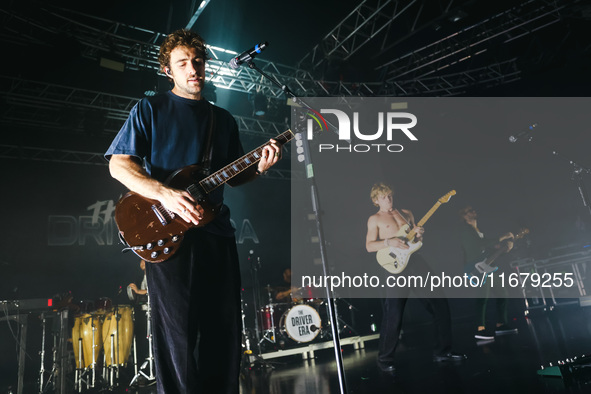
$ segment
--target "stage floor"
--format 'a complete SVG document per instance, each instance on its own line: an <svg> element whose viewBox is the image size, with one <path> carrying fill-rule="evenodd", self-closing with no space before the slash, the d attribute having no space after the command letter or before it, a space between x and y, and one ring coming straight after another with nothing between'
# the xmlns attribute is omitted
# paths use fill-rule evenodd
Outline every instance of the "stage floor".
<svg viewBox="0 0 591 394"><path fill-rule="evenodd" d="M346 382L348 393L522 393L526 392L545 393L591 393L591 373L574 375L570 379L538 376L537 372L543 364L546 368L551 363L591 353L591 308L571 305L556 308L552 311L533 311L527 316L513 316L513 323L519 330L519 334L502 336L489 343L477 343L473 336L472 318L464 318L453 321L454 335L454 350L465 353L469 359L460 363L434 363L431 358L432 328L428 323L405 328L402 344L397 352L396 372L393 376L379 371L376 365L377 341L366 342L364 350L354 350L351 345L343 348ZM243 377L242 392L262 394L339 393L339 388L333 349L316 351L316 359L304 360L299 356L277 359L268 366L255 365Z"/></svg>
<svg viewBox="0 0 591 394"><path fill-rule="evenodd" d="M473 337L473 317L469 314L463 315L457 310L468 310L467 306L458 309L458 300L451 300L453 321L454 351L466 353L468 360L458 363L433 363L432 358L432 325L420 319L412 319L416 306L410 305L408 310L409 322L403 325L404 332L395 363L397 369L394 375L382 373L376 366L378 340L365 341L365 349L355 350L352 345L344 346L342 352L344 360L346 383L349 393L366 393L370 394L387 393L525 393L591 393L591 373L579 373L567 378L538 376L540 366L556 365L558 361L591 354L591 308L572 305L557 307L553 310L535 310L525 317L523 313L523 301L511 300L511 323L519 329L519 334L497 337L494 342L478 344ZM333 349L315 350L314 358L303 360L301 354L264 360L265 364L257 363L244 367L241 379L241 394L289 394L340 393ZM155 386L129 389L121 386L110 391L114 393L156 393ZM36 381L32 378L25 381L25 393L38 393ZM10 392L5 386L0 389L0 394ZM120 383L130 381L127 375ZM466 305L470 305L470 300L464 300Z"/></svg>

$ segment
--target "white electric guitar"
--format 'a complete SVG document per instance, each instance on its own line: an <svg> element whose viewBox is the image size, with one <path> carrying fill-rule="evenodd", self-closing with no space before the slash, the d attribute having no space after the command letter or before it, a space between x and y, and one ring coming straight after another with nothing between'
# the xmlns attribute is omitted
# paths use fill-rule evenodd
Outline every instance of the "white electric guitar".
<svg viewBox="0 0 591 394"><path fill-rule="evenodd" d="M411 230L409 225L405 224L400 228L395 237L403 240L410 247L407 249L402 249L394 247L387 247L377 251L376 257L379 264L390 273L395 274L399 274L405 269L412 254L422 247L422 241L415 240L416 232ZM441 205L448 202L456 193L455 189L440 198L435 204L416 225L418 227L423 227L426 222Z"/></svg>

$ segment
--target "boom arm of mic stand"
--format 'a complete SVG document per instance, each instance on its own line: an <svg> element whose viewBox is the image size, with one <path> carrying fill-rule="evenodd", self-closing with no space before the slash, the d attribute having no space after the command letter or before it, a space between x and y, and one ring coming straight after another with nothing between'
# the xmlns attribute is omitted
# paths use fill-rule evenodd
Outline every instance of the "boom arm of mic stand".
<svg viewBox="0 0 591 394"><path fill-rule="evenodd" d="M286 96L290 97L293 101L297 103L303 107L314 112L318 112L308 104L302 99L296 96L287 85L282 84L273 77L269 75L259 68L255 64L252 60L247 63L250 68L260 73L261 75L269 80L283 91ZM329 125L333 132L338 133L338 128L333 124L325 119L327 125Z"/></svg>

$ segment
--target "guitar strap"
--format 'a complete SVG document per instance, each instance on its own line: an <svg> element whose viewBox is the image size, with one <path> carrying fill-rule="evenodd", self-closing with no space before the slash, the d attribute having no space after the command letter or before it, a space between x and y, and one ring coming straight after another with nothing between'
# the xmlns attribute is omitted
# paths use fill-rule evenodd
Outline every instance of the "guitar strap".
<svg viewBox="0 0 591 394"><path fill-rule="evenodd" d="M215 129L216 121L215 114L213 109L213 105L206 101L209 109L208 130L206 139L206 143L202 152L202 156L199 164L200 164L202 174L206 176L210 175L211 169L211 162L213 147L213 130Z"/></svg>
<svg viewBox="0 0 591 394"><path fill-rule="evenodd" d="M399 210L395 208L396 212L398 212L398 213L405 221L408 225L410 229L411 228L412 230L412 226L411 224L406 218Z"/></svg>

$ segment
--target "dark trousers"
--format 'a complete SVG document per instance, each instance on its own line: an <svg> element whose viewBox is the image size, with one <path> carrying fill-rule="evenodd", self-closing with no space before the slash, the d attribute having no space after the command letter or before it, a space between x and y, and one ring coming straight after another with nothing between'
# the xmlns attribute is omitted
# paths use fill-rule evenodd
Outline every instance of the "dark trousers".
<svg viewBox="0 0 591 394"><path fill-rule="evenodd" d="M486 316L487 304L488 298L477 298L475 306L478 326L486 326ZM508 319L507 300L506 298L496 298L496 315L497 323L506 324Z"/></svg>
<svg viewBox="0 0 591 394"><path fill-rule="evenodd" d="M490 281L487 281L484 286L482 286L481 298L475 298L475 305L477 321L477 326L486 326L486 318L487 302L491 293ZM496 303L496 323L506 324L508 320L508 307L507 300L508 296L506 288L499 289L495 288L495 292L501 297L495 299Z"/></svg>
<svg viewBox="0 0 591 394"><path fill-rule="evenodd" d="M241 357L240 288L240 274L235 241L234 237L223 237L211 234L199 228L187 233L180 250L170 260L156 264L145 264L151 305L158 394L213 393L238 393L238 381Z"/></svg>
<svg viewBox="0 0 591 394"><path fill-rule="evenodd" d="M452 336L450 312L448 301L440 292L430 294L430 289L390 288L387 291L387 297L383 301L383 317L380 332L378 361L390 364L394 361L394 355L399 342L404 310L411 290L415 293L421 303L433 317L435 343L434 354L444 354L451 351ZM428 265L420 255L414 254L409 261L408 268L402 273L407 276L418 275L425 277L429 269Z"/></svg>

